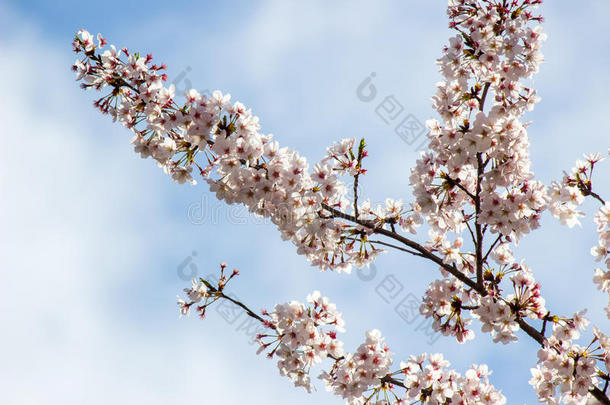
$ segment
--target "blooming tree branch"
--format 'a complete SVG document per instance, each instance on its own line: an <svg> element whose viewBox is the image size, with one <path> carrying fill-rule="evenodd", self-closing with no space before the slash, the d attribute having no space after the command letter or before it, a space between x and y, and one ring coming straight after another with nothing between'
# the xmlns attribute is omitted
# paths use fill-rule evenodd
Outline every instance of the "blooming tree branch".
<svg viewBox="0 0 610 405"><path fill-rule="evenodd" d="M593 170L602 159L600 154L588 155L560 180L547 186L536 179L530 168L526 115L539 100L530 82L543 60L541 46L546 37L541 27L542 17L534 14L540 0L449 0L448 14L453 34L437 62L443 77L432 100L440 120L427 120L429 145L410 172L414 201L405 205L401 199L386 198L384 205L375 205L359 196L359 180L366 172L362 165L368 153L364 140L344 139L333 144L321 160L312 166L296 151L280 146L271 135L261 133L259 119L243 105L217 90L210 98L191 89L184 93L184 103L177 103L174 86L165 87L165 66L152 64L152 56L108 46L104 37L80 30L72 44L78 57L73 67L83 88L104 92L93 106L133 131L132 145L141 158L152 158L175 182L196 184L197 173L219 200L245 206L254 214L271 219L284 239L292 242L299 253L320 269L349 273L352 267L368 266L385 248L418 256L437 265L442 277L430 282L419 312L432 319L434 329L463 343L474 338L473 319L477 319L483 333L489 333L494 342L507 344L518 340L516 332L521 330L541 345L531 383L541 402L583 404L591 398L610 405L608 396L610 339L598 327L593 327L594 339L585 348L573 342L589 324L582 311L564 317L549 311L532 269L512 255L512 246L539 227L541 215L547 211L571 228L585 215L577 209L589 196L603 204L594 218L600 242L590 253L606 267L595 269L593 282L610 297L610 205L593 188ZM329 390L351 403L406 403L415 399L424 403L506 403L503 395L489 384L487 366L475 366L463 377L445 368L449 365L440 355L412 357L395 372L390 372L391 356L379 331L370 331L354 353L345 353L336 335L344 329L340 312L317 292L308 297L308 304L293 302L276 306L274 312L259 315L222 291L237 272L226 277L223 265L218 286L204 280L195 281L179 305L184 315L194 306L203 317L208 306L219 300L230 300L271 331L260 338L260 349L279 359L280 373L311 392L310 368L329 358L335 363L321 376ZM415 240L406 234L416 234L424 220L430 228L427 240ZM344 178L351 177L351 194ZM610 319L610 303L605 311Z"/></svg>
<svg viewBox="0 0 610 405"><path fill-rule="evenodd" d="M327 389L351 404L406 404L415 401L423 404L460 403L482 403L505 404L506 398L489 383L488 377L491 373L486 366L473 365L463 376L447 367L451 364L439 354L411 356L407 362L401 362L399 370L391 371L392 355L378 330L367 331L365 341L353 352L345 352L343 343L338 337L338 332L344 332L344 322L335 305L316 291L307 297L307 304L294 301L276 305L273 312L261 311L261 317L244 304L224 294L223 290L234 275L239 274L235 269L228 279L224 273L226 265L221 263L221 273L217 286L204 279L194 280L191 287L184 290L187 300L179 299L180 312L186 316L194 305L202 317L209 306L221 299L226 299L245 310L246 314L260 322L270 331L257 336L259 346L258 353L266 352L268 358L276 358L280 374L289 378L296 387L304 387L309 393L315 389L310 377L311 368L327 359L332 360L329 370L321 373L318 378L324 381Z"/></svg>

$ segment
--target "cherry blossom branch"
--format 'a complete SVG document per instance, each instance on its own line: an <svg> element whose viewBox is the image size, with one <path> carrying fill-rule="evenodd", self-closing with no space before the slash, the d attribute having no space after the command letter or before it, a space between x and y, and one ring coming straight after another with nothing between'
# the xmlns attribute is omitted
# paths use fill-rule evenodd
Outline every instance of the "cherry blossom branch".
<svg viewBox="0 0 610 405"><path fill-rule="evenodd" d="M382 228L379 228L369 222L360 220L352 216L327 205L323 204L323 208L332 213L334 216L348 220L371 229L375 233L381 234L401 242L419 252L418 256L431 260L442 267L461 281L476 291L482 296L486 296L488 292L483 286L476 283L454 267L443 262L441 258L428 251L425 247L413 241L398 234L394 233ZM520 317L517 317L516 321L524 332L535 340L543 346L546 337Z"/></svg>
<svg viewBox="0 0 610 405"><path fill-rule="evenodd" d="M380 381L382 385L389 384L395 385L400 387L403 388L407 388L404 384L404 383L394 378L389 374L382 377Z"/></svg>
<svg viewBox="0 0 610 405"><path fill-rule="evenodd" d="M549 310L545 316L544 315L543 321L543 325L542 325L540 333L544 336L546 332L547 321L552 320L554 319L551 317L550 316L551 312Z"/></svg>
<svg viewBox="0 0 610 405"><path fill-rule="evenodd" d="M452 187L457 187L461 190L465 192L473 201L473 203L476 199L476 196L473 194L466 188L461 184L461 180L459 179L460 178L456 179L451 178L448 174L443 173L441 176L442 179L446 180L449 186Z"/></svg>
<svg viewBox="0 0 610 405"><path fill-rule="evenodd" d="M379 251L375 243L431 260L452 277L432 282L420 309L443 334L454 334L460 343L473 337L465 311L470 311L494 337L495 342L507 343L517 339L513 332L521 329L540 344L538 371L532 383L541 401L555 402L555 387L561 385L562 398L574 402L586 399L588 392L606 405L608 400L595 381L595 361L608 358L571 343L585 323L580 313L571 318L550 317L530 269L515 262L508 245L539 226L539 216L546 208L572 227L583 214L575 209L589 195L604 204L596 216L600 244L591 251L597 259L609 265L610 206L592 190L591 175L599 156L593 154L572 173L548 189L529 172L527 125L519 120L538 100L535 92L520 81L536 73L543 56L539 50L545 36L530 9L541 1L451 0L448 10L452 27L460 33L451 39L438 62L445 81L440 83L433 103L443 122L429 121L430 150L420 156L410 178L416 199L410 215L405 215L401 201L386 200L386 210L358 204L358 184L364 150L363 140L354 155L354 139L344 140L328 148L327 156L309 172L308 162L295 151L283 148L259 131L258 119L240 103L230 103L230 96L216 91L210 99L192 90L185 92L186 102L182 107L174 102L174 87L164 88L164 66L148 66L152 58L112 47L98 54L93 36L81 30L74 41L75 51L84 57L73 66L83 87L101 90L108 85L111 92L95 102L96 107L135 132L134 148L143 158L152 157L177 183L196 183L190 174L194 166L221 201L244 204L249 210L273 220L285 239L290 239L314 266L342 271L372 262ZM346 386L340 373L351 376L354 371L347 356L339 355L333 332L315 332L323 346L314 347L287 324L280 326L282 318L320 328L337 326L338 318L319 296L308 297L313 309L298 303L279 306L273 315L258 316L244 304L221 293L228 279L222 277L217 288L201 280L186 292L192 301L180 303L182 313L203 300L198 308L203 316L207 305L226 298L259 321L273 323L277 329L292 330L295 336L279 334L261 346L281 358L281 368L296 384L310 388L308 369L325 353L336 362L325 378L328 386L345 397ZM348 395L351 400L372 389L369 399L386 392L384 385L394 384L394 374L384 368L390 361L379 333L372 333L360 349L365 358L371 346L385 366L360 365L373 368L375 377ZM413 374L406 373L404 387L423 401L446 402L444 391L433 397L432 389L411 386ZM396 232L397 227L413 234L424 217L431 227L431 241L424 246ZM354 216L342 212L348 188L336 177L353 176ZM475 253L461 251L462 237L449 242L447 233L461 234L465 224L472 237ZM600 290L610 292L610 271L596 269L594 280ZM502 278L509 273L515 294L503 296ZM594 333L605 353L610 352L610 339L598 330ZM484 240L487 230L499 235L483 255ZM368 239L373 232L406 246ZM525 319L543 319L540 332ZM485 101L492 90L494 104L485 113ZM548 319L553 321L553 334L545 336ZM194 162L197 154L206 158L208 166ZM499 266L497 273L487 261L490 256ZM327 317L325 323L311 317L311 313ZM464 207L473 207L475 213L465 214ZM98 35L99 50L106 42ZM476 281L466 274L476 273ZM209 177L213 168L217 177ZM474 216L474 230L469 222Z"/></svg>
<svg viewBox="0 0 610 405"><path fill-rule="evenodd" d="M418 256L426 258L438 264L461 281L476 291L482 296L486 296L489 292L482 286L480 286L454 267L444 263L442 259L428 251L425 247L411 240L400 235L381 228L374 227L376 226L368 222L356 219L355 217L323 204L323 208L331 212L334 216L348 220L373 230L373 232L387 236L393 239L397 240L419 252ZM524 332L543 346L546 338L542 334L520 317L517 317L517 322Z"/></svg>
<svg viewBox="0 0 610 405"><path fill-rule="evenodd" d="M359 220L352 216L328 206L324 205L322 207L336 216L359 224L373 230L374 233L378 233L399 241L419 252L419 256L424 257L433 261L440 265L452 274L483 296L486 296L488 292L483 286L480 286L465 276L455 268L444 263L441 258L431 253L425 248L415 242L382 228L375 227L375 225L369 222ZM536 341L543 347L546 341L546 337L521 317L518 315L514 318L521 330ZM589 392L605 405L610 405L610 400L596 387L592 387ZM463 309L470 310L478 308L473 306L459 306ZM464 278L469 281L463 280Z"/></svg>
<svg viewBox="0 0 610 405"><path fill-rule="evenodd" d="M302 386L309 392L314 389L309 376L312 366L327 358L334 360L330 371L323 371L319 378L325 381L327 388L351 403L367 404L375 398L377 405L382 395L385 404L406 404L408 399L423 403L445 403L457 401L463 403L477 403L484 398L487 403L497 405L505 404L506 398L490 384L487 377L490 373L485 365L479 366L473 365L464 377L446 367L450 365L441 354L410 356L408 363L401 362L399 370L391 372L392 358L380 332L375 330L367 332L365 342L353 353L344 353L343 344L337 337L337 331L344 331L341 315L328 299L315 292L307 296L309 306L293 301L289 303L276 305L272 313L264 312L265 320L255 315L244 303L231 299L233 303L239 302L249 315L275 331L276 335L258 334L257 339L260 345L258 353L268 350L268 358L277 357L280 374L290 377L295 386ZM223 263L221 267L221 276L217 288L203 278L185 291L191 302L179 301L181 314L187 314L191 305L204 300L203 308L219 299L230 299L221 292L231 278L225 279ZM210 296L215 299L210 303L206 302ZM396 387L403 389L404 393L396 391ZM430 365L422 366L427 359Z"/></svg>
<svg viewBox="0 0 610 405"><path fill-rule="evenodd" d="M476 238L472 229L469 222L471 217L469 217L467 218L465 213L464 210L461 210L461 213L464 218L464 222L466 225L471 237L473 244L476 244Z"/></svg>
<svg viewBox="0 0 610 405"><path fill-rule="evenodd" d="M576 179L577 186L585 197L587 196L591 196L598 200L602 205L605 205L605 201L600 195L593 191L592 186L592 178L595 164L603 160L598 153L591 155L584 155L587 160L589 172L584 171L585 179L581 175L582 171L576 174Z"/></svg>

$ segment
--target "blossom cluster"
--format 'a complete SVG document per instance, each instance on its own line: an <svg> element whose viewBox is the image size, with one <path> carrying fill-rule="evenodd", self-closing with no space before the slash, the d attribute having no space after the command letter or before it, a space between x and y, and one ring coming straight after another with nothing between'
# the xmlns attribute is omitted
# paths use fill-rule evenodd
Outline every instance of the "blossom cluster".
<svg viewBox="0 0 610 405"><path fill-rule="evenodd" d="M596 340L600 341L600 347L592 347L592 343L585 347L573 343L573 340L580 338L580 332L585 329L589 322L584 316L584 311L575 314L572 319L558 320L553 326L553 333L545 342L543 348L538 351L538 363L536 367L531 369L532 377L530 381L540 401L552 404L562 403L578 405L585 405L590 398L590 388L598 383L598 370L596 366L597 360L604 360L607 370L609 364L608 357L610 339L595 327ZM601 349L601 354L594 354Z"/></svg>
<svg viewBox="0 0 610 405"><path fill-rule="evenodd" d="M409 361L401 364L401 371L404 375L404 384L409 401L417 400L424 404L489 404L500 405L506 403L506 397L490 383L488 377L491 373L486 365L474 365L462 376L454 370L448 368L451 364L439 353L427 355L410 356Z"/></svg>
<svg viewBox="0 0 610 405"><path fill-rule="evenodd" d="M608 318L610 319L610 202L606 202L599 210L594 219L594 220L597 225L597 230L599 237L599 244L591 249L591 254L595 257L596 261L604 263L605 268L596 268L593 280L594 282L601 291L608 293L609 303L605 310Z"/></svg>
<svg viewBox="0 0 610 405"><path fill-rule="evenodd" d="M178 303L180 310L181 315L188 315L190 311L192 305L197 304L203 301L205 302L209 296L209 291L207 287L203 282L192 279L192 287L184 289L188 301L178 297Z"/></svg>
<svg viewBox="0 0 610 405"><path fill-rule="evenodd" d="M432 326L435 331L439 331L447 336L455 336L458 342L463 343L474 338L474 332L466 327L472 323L472 319L463 317L462 314L462 302L470 299L461 282L455 279L434 280L429 286L422 301L420 308L420 313L428 318L433 318Z"/></svg>
<svg viewBox="0 0 610 405"><path fill-rule="evenodd" d="M271 332L257 336L260 344L259 353L267 350L268 356L278 358L277 364L281 375L289 377L296 387L303 387L309 392L315 389L310 377L311 367L328 358L335 360L330 370L322 372L319 377L325 382L327 390L344 399L348 405L377 404L407 404L415 400L425 404L506 404L506 397L487 380L491 373L485 365L473 365L463 376L447 367L451 364L439 354L413 356L396 371L389 370L394 361L379 330L367 331L365 340L354 353L344 352L342 341L337 338L337 332L344 332L344 322L335 305L316 291L307 297L308 305L294 301L276 305L272 314L263 310L263 318L257 317ZM594 341L585 348L573 343L589 323L582 311L569 318L550 317L554 329L538 353L539 364L531 370L533 376L530 381L541 402L552 404L562 403L585 405L590 397L590 389L598 384L601 377L610 381L610 337L594 327ZM505 342L513 340L513 334L518 328L514 320L516 315L534 317L542 314L544 302L539 297L539 288L526 267L522 265L511 278L516 293L505 299L480 301L479 306L470 308L483 323L483 330L501 337L493 340ZM221 292L227 282L238 273L235 269L229 278L225 276L223 263L217 289L205 280L195 281L185 291L189 301L179 300L180 312L185 315L192 304L204 302L198 307L200 311L219 299L228 298ZM452 317L458 316L461 303L456 294L468 297L461 285L438 279L431 290L445 292L445 298L439 296L440 305L432 311L437 315L442 309L453 308ZM597 367L598 360L604 364L606 372ZM432 307L430 300L424 306ZM389 391L394 398L387 397Z"/></svg>
<svg viewBox="0 0 610 405"><path fill-rule="evenodd" d="M583 204L586 196L591 195L592 189L592 175L595 164L603 160L599 153L584 155L584 160L577 160L570 173L564 173L561 182L554 181L549 189L549 195L551 199L549 210L553 216L560 220L561 223L570 227L580 224L579 218L584 216L584 213L578 210L578 207Z"/></svg>
<svg viewBox="0 0 610 405"><path fill-rule="evenodd" d="M552 200L549 211L564 224L569 226L580 225L578 218L584 216L583 212L579 211L578 207L584 203L585 197L594 196L603 203L594 218L597 228L599 242L597 246L591 247L591 253L597 262L602 262L605 268L596 268L593 279L599 290L608 293L609 303L605 310L608 318L610 319L610 203L604 202L597 194L593 192L592 177L595 165L603 159L599 153L585 154L583 160L578 159L570 173L565 173L561 181L553 183L550 193Z"/></svg>
<svg viewBox="0 0 610 405"><path fill-rule="evenodd" d="M420 308L420 313L425 316L433 318L433 328L447 336L454 336L458 342L463 343L474 338L474 332L467 327L472 323L472 319L464 316L464 310L472 311L472 316L478 319L481 323L481 330L494 336L494 342L501 342L505 344L517 340L515 332L519 330L518 318L542 319L546 315L545 300L541 297L540 286L535 280L531 271L528 267L522 264L513 264L494 275L489 269L485 274L485 287L489 294L484 296L474 291L465 289L463 283L453 278L447 278L433 281L427 289ZM514 292L503 297L499 286L505 273L513 273L510 278ZM498 249L503 249L501 244Z"/></svg>
<svg viewBox="0 0 610 405"><path fill-rule="evenodd" d="M463 237L458 237L451 241L448 239L446 234L430 230L429 233L429 240L426 245L427 249L432 252L436 252L442 256L444 263L454 265L464 273L474 272L475 264L472 255L462 253L461 250L463 243Z"/></svg>
<svg viewBox="0 0 610 405"><path fill-rule="evenodd" d="M574 182L571 181L571 177L565 174L561 182L554 182L549 189L549 194L551 198L551 202L549 210L553 216L560 220L561 223L570 227L580 224L579 218L585 215L577 209L584 201L584 197ZM579 173L584 166L584 162L578 161L577 166L573 169L574 173Z"/></svg>
<svg viewBox="0 0 610 405"><path fill-rule="evenodd" d="M387 224L391 225L397 225L405 232L413 234L417 234L417 229L423 222L423 218L420 213L421 209L417 203L411 203L407 209L402 199L398 199L386 198L385 204L377 204L375 207L368 199L359 204L358 209L358 218L366 220L378 227L382 227ZM370 229L364 228L362 230L370 233Z"/></svg>
<svg viewBox="0 0 610 405"><path fill-rule="evenodd" d="M259 352L271 349L268 353L269 357L277 357L280 374L289 377L297 387L302 386L310 393L314 388L311 382L309 372L311 367L328 357L337 358L343 356L343 342L337 339L337 332L344 332L344 323L340 314L337 310L335 304L329 302L328 298L322 297L319 292L315 291L307 297L309 307L299 302L293 301L288 303L276 305L273 313L263 313L267 317L266 324L278 333L274 335L259 335L259 341L260 345Z"/></svg>
<svg viewBox="0 0 610 405"><path fill-rule="evenodd" d="M473 314L482 322L482 331L491 333L494 338L494 342L500 342L504 344L518 340L514 333L520 328L516 320L520 318L541 319L546 315L545 300L541 297L540 286L535 280L529 267L522 264L513 264L509 269L514 273L510 278L514 292L504 297L494 294L479 298L479 308L473 310ZM497 280L496 276L493 281ZM497 291L494 287L493 291Z"/></svg>
<svg viewBox="0 0 610 405"><path fill-rule="evenodd" d="M179 297L177 302L179 306L181 315L189 315L192 306L196 304L197 311L201 318L205 318L205 314L207 307L215 302L222 297L222 291L233 278L239 274L239 270L235 269L228 276L224 273L227 267L226 263L220 263L220 276L217 281L216 286L213 286L208 280L200 279L192 279L192 283L190 287L183 290L185 294L185 300Z"/></svg>
<svg viewBox="0 0 610 405"><path fill-rule="evenodd" d="M540 182L533 180L530 167L526 126L519 118L539 100L534 90L525 86L522 81L537 72L542 59L540 47L545 38L537 17L530 12L540 1L502 2L482 0L451 0L449 4L450 27L458 32L443 49L444 55L437 61L444 79L438 86L437 94L433 98L434 107L441 117L443 124L435 120L428 121L430 150L422 155L413 169L410 179L416 199L428 221L436 230L461 232L474 216L467 214L468 208L475 214L477 223L488 225L491 231L518 238L538 226L539 215L548 205L546 189ZM485 100L492 94L494 102L487 112L484 108Z"/></svg>
<svg viewBox="0 0 610 405"><path fill-rule="evenodd" d="M350 404L360 404L365 402L364 394L367 390L380 384L380 379L389 373L392 362L391 355L388 348L385 344L383 338L378 330L367 331L365 342L360 345L355 353L349 353L335 362L330 372L323 372L319 378L325 381L327 390L345 399Z"/></svg>
<svg viewBox="0 0 610 405"><path fill-rule="evenodd" d="M336 331L343 331L343 323L333 304L329 303L327 298L321 298L319 292L314 292L308 298L310 309L298 302L276 305L274 313L268 314L268 326L273 327L279 335L260 335L261 351L272 349L270 356L279 356L278 366L281 374L289 377L296 386L304 386L309 392L314 388L309 376L311 366L319 363L326 357L334 360L331 370L320 373L319 378L325 382L327 390L344 399L351 405L372 404L406 404L416 400L424 404L489 404L500 405L506 402L505 397L489 383L488 377L491 373L485 365L472 367L463 377L458 373L447 368L450 364L439 354L411 356L407 363L401 363L400 370L391 372L392 355L379 330L367 331L365 340L354 353L343 352L343 343L336 338ZM393 399L379 397L392 391ZM334 326L331 331L321 331L329 325ZM399 375L404 377L403 381L398 380ZM429 365L422 365L428 359Z"/></svg>

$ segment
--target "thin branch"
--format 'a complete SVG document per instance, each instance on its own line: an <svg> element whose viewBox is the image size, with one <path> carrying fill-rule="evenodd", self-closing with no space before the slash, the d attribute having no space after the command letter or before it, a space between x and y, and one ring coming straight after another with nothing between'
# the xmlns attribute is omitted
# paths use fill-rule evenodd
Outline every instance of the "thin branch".
<svg viewBox="0 0 610 405"><path fill-rule="evenodd" d="M543 324L541 329L541 333L543 336L545 335L547 322L550 320L549 316L551 312L549 310L543 319Z"/></svg>
<svg viewBox="0 0 610 405"><path fill-rule="evenodd" d="M373 222L360 220L350 215L344 213L326 204L322 204L323 208L331 213L335 217L345 219L371 229L375 233L383 235L398 241L406 245L419 252L420 256L428 259L436 263L458 279L473 289L482 296L486 296L488 294L483 284L475 282L467 277L454 266L449 265L443 262L441 258L428 251L425 247L411 240L400 235L385 229L376 227ZM522 330L528 335L542 345L546 342L545 336L519 316L516 321ZM594 397L604 405L610 405L610 399L598 387L592 387L589 391Z"/></svg>
<svg viewBox="0 0 610 405"><path fill-rule="evenodd" d="M453 184L466 193L471 199L475 200L476 197L462 185L461 184L460 182L458 182L453 183Z"/></svg>
<svg viewBox="0 0 610 405"><path fill-rule="evenodd" d="M486 261L489 255L497 243L501 240L502 234L499 234L499 235L490 247L486 254L485 254L483 258L483 262L487 262Z"/></svg>
<svg viewBox="0 0 610 405"><path fill-rule="evenodd" d="M216 295L221 298L227 299L229 301L235 304L244 309L247 315L259 321L264 324L267 324L265 320L241 302L225 294L221 291L213 286L205 279L200 279L206 286L210 290ZM272 328L275 329L275 327Z"/></svg>
<svg viewBox="0 0 610 405"><path fill-rule="evenodd" d="M481 96L479 106L479 111L483 111L485 103L489 88L491 83L490 82L486 82L484 86L482 95Z"/></svg>
<svg viewBox="0 0 610 405"><path fill-rule="evenodd" d="M404 248L385 242L378 240L369 240L370 243L374 243L382 245L396 249L402 251L418 256L423 257L421 253Z"/></svg>
<svg viewBox="0 0 610 405"><path fill-rule="evenodd" d="M420 253L421 257L426 258L438 264L461 281L473 289L482 296L486 296L488 293L483 285L479 285L475 282L466 276L455 267L444 263L441 258L428 251L425 247L409 239L382 228L375 227L374 222L359 220L352 216L344 213L326 204L321 204L324 209L332 213L334 217L343 218L371 229L376 233L389 237L402 243L410 247ZM543 346L546 337L520 317L516 320L523 331Z"/></svg>
<svg viewBox="0 0 610 405"><path fill-rule="evenodd" d="M479 294L486 296L487 292L484 288L477 289L477 284L454 266L443 262L442 258L432 253L423 246L401 235L382 228L376 227L373 222L360 220L351 215L343 213L343 212L323 203L322 206L325 210L329 211L335 217L345 219L371 229L375 233L383 235L398 241L420 253L422 257L426 258L436 263L450 273L470 287L476 289Z"/></svg>
<svg viewBox="0 0 610 405"><path fill-rule="evenodd" d="M476 242L476 239L472 229L469 223L469 219L464 221L470 233L473 244L477 243ZM464 218L466 218L466 216L464 210L461 211Z"/></svg>
<svg viewBox="0 0 610 405"><path fill-rule="evenodd" d="M266 323L265 320L256 314L249 308L245 304L230 297L226 295L221 291L213 286L205 279L200 279L206 286L211 291L217 296L228 300L239 306L245 310L248 316L252 317L265 325L270 325L275 330L277 329L271 324ZM405 385L401 381L397 380L389 374L384 376L380 380L380 384L391 384L405 388ZM345 359L346 356L336 357L329 353L328 352L327 357L337 362Z"/></svg>
<svg viewBox="0 0 610 405"><path fill-rule="evenodd" d="M357 217L359 216L358 209L358 195L357 188L358 190L359 173L354 176L353 190L354 200L354 208L355 216Z"/></svg>

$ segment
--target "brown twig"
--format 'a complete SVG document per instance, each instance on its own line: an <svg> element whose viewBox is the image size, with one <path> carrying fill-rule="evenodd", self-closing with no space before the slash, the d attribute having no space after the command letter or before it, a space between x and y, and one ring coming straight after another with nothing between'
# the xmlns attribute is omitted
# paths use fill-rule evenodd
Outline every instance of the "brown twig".
<svg viewBox="0 0 610 405"><path fill-rule="evenodd" d="M221 298L225 299L244 309L247 315L257 320L266 325L268 324L275 330L276 328L271 324L270 324L244 304L241 302L225 294L221 291L213 286L205 279L201 278L200 280L204 283L209 290L217 296Z"/></svg>
<svg viewBox="0 0 610 405"><path fill-rule="evenodd" d="M364 148L365 147L364 138L362 138L358 148L357 163L356 167L357 171L354 177L353 189L354 201L354 209L355 217L357 218L359 217L358 208L358 191L359 177L361 173L361 163L363 158Z"/></svg>

